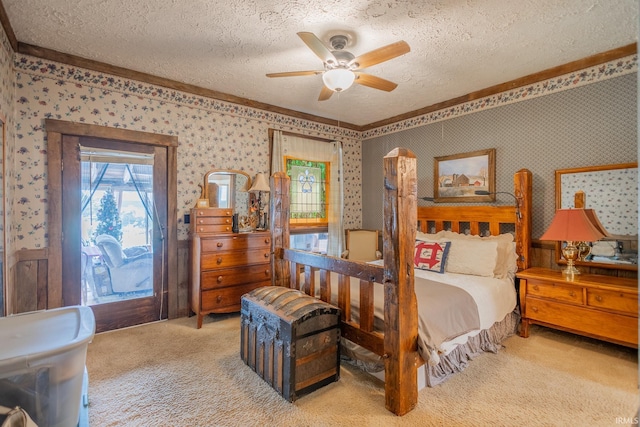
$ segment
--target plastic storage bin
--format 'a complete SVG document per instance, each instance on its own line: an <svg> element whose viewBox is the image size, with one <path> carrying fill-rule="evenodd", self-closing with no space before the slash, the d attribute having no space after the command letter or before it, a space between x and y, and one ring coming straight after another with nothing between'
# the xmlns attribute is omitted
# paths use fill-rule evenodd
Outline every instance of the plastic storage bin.
<svg viewBox="0 0 640 427"><path fill-rule="evenodd" d="M20 406L25 409L38 426L67 427L77 425L82 398L83 376L85 369L87 347L95 333L95 318L90 307L74 306L50 310L27 313L0 318L0 405L9 407Z"/></svg>

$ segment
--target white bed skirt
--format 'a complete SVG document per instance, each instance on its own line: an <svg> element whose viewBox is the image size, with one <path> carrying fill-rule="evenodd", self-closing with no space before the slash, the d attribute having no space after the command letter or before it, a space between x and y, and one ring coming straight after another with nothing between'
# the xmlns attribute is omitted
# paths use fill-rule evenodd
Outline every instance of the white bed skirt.
<svg viewBox="0 0 640 427"><path fill-rule="evenodd" d="M426 363L418 368L418 391L426 386L433 387L443 382L453 375L464 370L472 359L485 352L497 353L502 346L502 341L517 332L520 320L520 315L517 308L500 321L495 323L491 328L483 330L468 337L465 343L460 344L446 354L439 357L439 363L435 364ZM348 341L342 340L342 355L344 360L359 367L367 372L384 381L384 365L379 357Z"/></svg>

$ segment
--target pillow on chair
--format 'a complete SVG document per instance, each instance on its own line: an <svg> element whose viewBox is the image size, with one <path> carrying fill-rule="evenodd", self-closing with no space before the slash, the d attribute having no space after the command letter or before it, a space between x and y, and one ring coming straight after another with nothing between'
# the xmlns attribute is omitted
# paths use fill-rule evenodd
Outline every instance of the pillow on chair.
<svg viewBox="0 0 640 427"><path fill-rule="evenodd" d="M382 254L378 249L378 238L379 234L377 230L370 230L357 229L353 230L347 230L347 249L341 256L350 260L363 261L371 261L382 258Z"/></svg>

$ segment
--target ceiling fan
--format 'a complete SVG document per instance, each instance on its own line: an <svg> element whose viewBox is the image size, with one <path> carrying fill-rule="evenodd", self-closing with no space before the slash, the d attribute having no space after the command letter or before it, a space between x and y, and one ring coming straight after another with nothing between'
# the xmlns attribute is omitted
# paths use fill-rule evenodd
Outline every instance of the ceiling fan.
<svg viewBox="0 0 640 427"><path fill-rule="evenodd" d="M340 92L346 90L354 83L389 92L397 87L396 83L359 71L360 70L400 56L410 51L409 45L403 40L374 50L356 57L351 53L344 50L349 40L346 35L335 35L330 38L332 51L316 36L310 32L301 32L297 34L302 40L324 63L324 70L298 71L265 74L269 77L284 77L314 75L322 74L324 85L317 100L322 101L329 99L334 92Z"/></svg>

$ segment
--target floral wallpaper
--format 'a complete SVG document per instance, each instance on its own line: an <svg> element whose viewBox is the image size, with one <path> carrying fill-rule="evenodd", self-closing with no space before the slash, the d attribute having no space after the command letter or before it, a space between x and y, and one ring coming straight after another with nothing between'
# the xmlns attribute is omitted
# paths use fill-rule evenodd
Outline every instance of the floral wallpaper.
<svg viewBox="0 0 640 427"><path fill-rule="evenodd" d="M183 223L184 216L194 204L200 193L198 186L207 170L214 168L240 169L252 175L269 170L268 128L273 128L313 136L338 139L343 142L345 169L345 228L359 228L362 223L362 142L377 136L395 133L430 123L533 98L637 71L637 55L517 89L364 132L359 132L225 102L20 54L13 54L2 31L3 49L0 53L0 76L3 88L0 109L16 119L8 128L7 166L8 236L12 250L42 248L47 247L47 222L46 132L43 119L48 118L178 136L178 189L177 200L178 240L188 239L188 225ZM7 65L13 57L13 71Z"/></svg>
<svg viewBox="0 0 640 427"><path fill-rule="evenodd" d="M218 168L243 170L253 177L256 172L269 172L269 156L268 127L307 135L341 139L344 145L346 169L345 186L345 227L360 227L360 141L353 132L317 123L297 119L119 78L18 54L15 58L16 116L16 190L20 195L16 202L15 230L13 234L18 248L41 248L47 246L46 139L45 118L84 123L178 136L178 240L188 239L188 225L183 222L184 215L194 206L200 194L199 184L208 170Z"/></svg>
<svg viewBox="0 0 640 427"><path fill-rule="evenodd" d="M0 154L0 200L6 200L6 205L0 202L0 236L4 229L10 230L10 227L5 227L5 219L8 225L11 215L4 215L11 212L11 203L9 203L10 197L6 197L5 192L7 187L6 182L7 178L13 173L9 170L4 172L2 166L7 164L11 164L13 157L12 147L11 143L14 139L14 130L15 128L13 110L14 112L14 78L13 65L11 59L13 55L13 51L4 31L0 31L0 115L6 119L5 134L6 132L5 151L6 160ZM5 244L4 239L0 239L0 252L5 250ZM6 207L6 211L2 210Z"/></svg>

